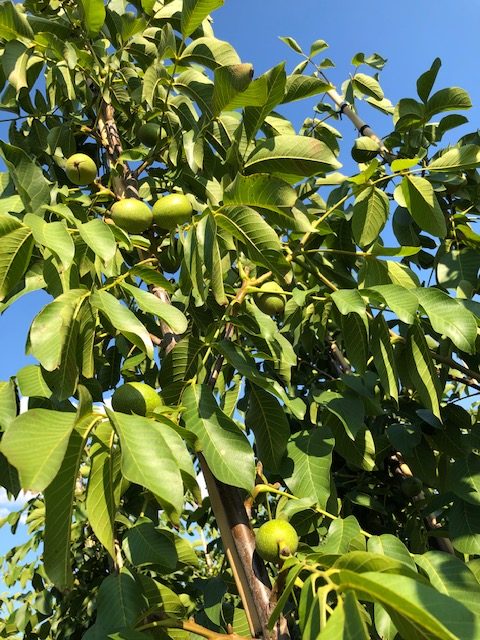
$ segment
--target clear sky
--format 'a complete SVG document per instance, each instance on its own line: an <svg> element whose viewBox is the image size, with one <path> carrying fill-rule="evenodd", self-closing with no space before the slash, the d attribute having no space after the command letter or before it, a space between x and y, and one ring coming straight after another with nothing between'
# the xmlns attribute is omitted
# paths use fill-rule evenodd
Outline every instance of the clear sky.
<svg viewBox="0 0 480 640"><path fill-rule="evenodd" d="M441 57L443 64L435 87L461 86L470 93L475 107L467 114L471 123L465 131L475 130L480 124L480 76L478 68L480 59L480 3L470 0L438 0L432 3L425 0L405 0L395 3L386 0L327 2L320 0L226 0L225 6L214 13L215 36L233 43L243 61L254 63L257 76L284 59L290 72L300 59L279 40L278 36L292 35L306 51L313 40L325 39L331 47L326 53L337 65L326 73L332 82L341 83L353 69L349 61L359 51L369 54L376 52L389 60L381 76L381 83L387 97L394 103L402 97L415 97L415 82L417 77L430 66L435 57ZM49 299L40 292L26 296L0 317L0 380L5 380L30 361L24 354L25 339L32 318ZM382 136L388 133L391 127L389 119L366 106L362 106L359 113ZM298 124L310 113L311 103L295 103L284 112ZM350 147L356 135L352 125L345 119L337 125ZM8 544L5 533L0 530L0 556ZM6 138L6 125L0 125L0 137ZM5 506L0 494L0 517Z"/></svg>

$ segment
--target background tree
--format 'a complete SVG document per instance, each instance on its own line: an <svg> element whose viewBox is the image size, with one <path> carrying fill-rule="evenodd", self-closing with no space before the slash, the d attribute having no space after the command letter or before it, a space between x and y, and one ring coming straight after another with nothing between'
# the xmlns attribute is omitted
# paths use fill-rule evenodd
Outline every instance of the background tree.
<svg viewBox="0 0 480 640"><path fill-rule="evenodd" d="M403 98L393 109L377 80L384 61L379 55L355 55L356 73L342 85L342 99L324 76L326 43L317 39L306 54L292 38L283 39L300 57L291 75L281 63L257 78L228 43L215 39L208 15L222 0L69 2L27 0L23 5L1 3L2 109L13 113L8 140L0 148L7 170L0 178L0 311L33 290L43 289L53 298L32 321L26 348L37 360L0 385L1 483L13 497L23 488L39 493L24 509L32 538L5 556L6 581L17 593L2 605L1 636L13 638L273 637L431 638L473 640L480 636L480 536L477 416L469 398L480 391L478 367L478 196L479 136L473 132L447 148L444 135L467 121L459 112L472 106L464 89L434 89L439 59L417 81L418 98ZM342 114L352 119L360 134L351 150L359 169L351 178L339 172L339 132L332 124ZM301 540L296 555L290 529L258 557L252 529L273 518L291 522ZM392 118L392 132L381 141L350 107L363 99ZM322 98L298 132L281 113L281 104L315 96ZM197 477L201 470L209 495L202 501ZM28 397L28 411L18 415L18 396ZM15 530L21 512L4 521ZM112 409L102 404L116 388Z"/></svg>

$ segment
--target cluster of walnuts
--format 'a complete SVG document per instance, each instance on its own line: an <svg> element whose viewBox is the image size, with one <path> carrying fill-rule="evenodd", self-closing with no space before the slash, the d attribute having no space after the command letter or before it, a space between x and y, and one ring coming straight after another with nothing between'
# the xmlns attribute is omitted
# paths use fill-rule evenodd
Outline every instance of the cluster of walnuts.
<svg viewBox="0 0 480 640"><path fill-rule="evenodd" d="M185 195L178 193L174 193L162 197L157 200L152 209L144 202L135 198L124 198L115 202L110 209L110 215L115 224L129 233L136 234L142 233L150 228L154 223L161 228L167 230L173 229L178 225L189 221L193 213L192 205ZM80 186L92 183L97 175L97 167L92 158L82 153L76 153L68 158L65 164L65 171L70 181L74 184Z"/></svg>
<svg viewBox="0 0 480 640"><path fill-rule="evenodd" d="M173 193L159 198L151 209L144 201L134 198L123 198L117 201L111 206L109 215L116 225L129 233L140 234L146 231L154 224L161 229L169 231L191 220L193 213L193 209L189 199L182 193ZM80 186L91 184L97 176L97 167L92 158L82 153L75 153L66 160L65 167L66 175L73 184ZM266 283L261 287L264 291L258 294L255 301L260 310L271 316L283 313L285 306L285 299L282 288L274 282ZM140 128L139 135L142 142L148 146L153 146L159 135L155 123L146 123Z"/></svg>

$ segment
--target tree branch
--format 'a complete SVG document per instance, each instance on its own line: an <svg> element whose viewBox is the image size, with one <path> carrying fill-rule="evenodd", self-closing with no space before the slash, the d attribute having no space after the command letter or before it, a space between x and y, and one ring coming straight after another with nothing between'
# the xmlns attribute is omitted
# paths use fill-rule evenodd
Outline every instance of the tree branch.
<svg viewBox="0 0 480 640"><path fill-rule="evenodd" d="M268 629L268 622L274 605L271 601L271 590L267 572L263 563L255 554L255 539L247 515L241 494L237 488L222 484L212 474L201 453L199 458L210 498L214 515L220 530L226 553L247 617L252 635L277 640L287 640L289 636L286 621L281 618L273 632ZM118 175L113 182L113 190L117 197L138 197L138 187L136 177L129 169L127 163L116 163L122 152L122 146L115 120L113 107L102 102L97 125L99 135L108 157L109 163L117 169ZM178 342L178 337L166 322L160 320L160 329L163 336L163 349L168 354ZM162 287L150 286L150 291L163 302L170 303L169 295ZM210 382L213 389L224 360L220 360L211 375ZM233 332L233 325L226 326L225 337L230 338ZM238 302L245 296L246 291L243 286L238 295ZM214 635L204 637L236 637L233 635L218 634Z"/></svg>

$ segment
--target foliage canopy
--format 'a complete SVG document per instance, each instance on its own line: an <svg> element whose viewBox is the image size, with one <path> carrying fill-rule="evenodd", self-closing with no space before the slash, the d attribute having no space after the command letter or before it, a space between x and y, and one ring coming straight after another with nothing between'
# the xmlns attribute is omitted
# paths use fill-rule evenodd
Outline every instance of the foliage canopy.
<svg viewBox="0 0 480 640"><path fill-rule="evenodd" d="M25 349L37 360L0 385L0 484L14 497L22 488L35 493L21 512L9 514L2 523L15 531L24 513L31 538L2 558L10 596L1 604L0 638L104 639L256 637L474 640L480 637L480 439L474 397L479 391L479 274L480 136L475 131L452 143L452 130L466 123L469 95L458 87L436 89L439 59L417 81L417 95L392 106L379 85L382 56L359 53L353 59L355 72L341 87L346 103L382 110L389 133L381 142L362 124L351 153L358 166L352 176L341 173L340 113L330 99L334 92L324 73L330 65L324 40L315 41L307 54L293 38L282 39L301 59L291 74L282 62L257 78L230 44L215 38L209 16L223 0L80 0L26 0L0 3L0 110L11 114L9 141L0 143L5 170L0 176L0 313L33 291L44 290L51 298L30 326ZM154 224L142 233L128 233L109 217L115 201L139 197L150 209L160 197L176 193L188 198L188 215L167 231ZM291 522L300 537L298 552L279 565L265 565L255 553L252 530L274 516ZM143 382L159 392L162 401L146 417L112 410L108 398L124 382ZM89 156L100 169L96 180L88 186L74 186L65 173L67 159L78 152ZM298 130L282 114L282 104L315 97L319 101ZM269 292L280 302L270 317L256 300ZM19 415L19 397L28 398L28 410ZM144 145L147 122L154 133Z"/></svg>

